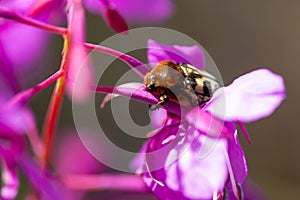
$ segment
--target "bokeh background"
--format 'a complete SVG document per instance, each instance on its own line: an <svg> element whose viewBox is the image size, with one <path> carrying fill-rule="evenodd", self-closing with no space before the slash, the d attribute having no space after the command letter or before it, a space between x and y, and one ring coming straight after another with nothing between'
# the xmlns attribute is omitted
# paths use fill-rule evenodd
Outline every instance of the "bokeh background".
<svg viewBox="0 0 300 200"><path fill-rule="evenodd" d="M299 118L300 108L299 104L300 94L299 86L300 80L300 22L300 1L294 0L281 0L223 1L215 0L181 1L177 0L174 16L159 26L179 31L186 34L200 43L209 53L214 60L222 74L224 83L228 84L235 78L258 67L265 67L283 76L285 80L287 92L287 98L271 117L246 125L253 143L249 146L241 136L240 140L247 155L250 179L261 187L268 197L275 200L288 199L298 199L300 195L300 143ZM89 42L99 43L115 33L106 27L105 22L97 16L88 14L87 38ZM55 36L52 40L49 50L43 61L43 73L44 78L56 70L60 62L60 52L62 45L61 37ZM52 87L35 97L31 104L36 113L39 124L42 124L51 94ZM116 143L120 143L132 150L137 150L142 143L128 138L122 138L121 134L109 117L105 117L105 123L116 136ZM59 129L63 130L67 127L72 127L72 111L70 102L65 100ZM113 77L120 76L129 69L125 66L107 73L107 80L113 82ZM145 61L145 52L135 52L134 55ZM41 80L40 71L36 70L32 75ZM105 108L102 113L103 116L109 116L109 109ZM147 113L147 106L136 104L140 109L144 109ZM142 124L150 121L145 114L145 122L137 122ZM256 84L264 85L262 81ZM130 195L129 199L134 198Z"/></svg>

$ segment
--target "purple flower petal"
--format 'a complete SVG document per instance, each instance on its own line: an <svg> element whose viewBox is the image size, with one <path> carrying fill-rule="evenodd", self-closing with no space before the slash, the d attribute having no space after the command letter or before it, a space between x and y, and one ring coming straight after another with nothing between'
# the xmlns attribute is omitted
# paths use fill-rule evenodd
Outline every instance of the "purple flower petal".
<svg viewBox="0 0 300 200"><path fill-rule="evenodd" d="M53 156L53 161L56 171L59 176L77 175L82 174L86 175L91 174L98 173L107 168L95 158L91 154L81 141L76 131L63 132L63 137L60 138L55 149ZM70 190L69 194L72 200L80 200L84 196L87 191L80 191ZM89 138L86 137L85 144L87 141L90 145L96 142ZM97 146L103 150L103 152L106 151L102 147L101 143L97 142ZM88 135L88 131L84 132ZM80 180L78 183L81 184ZM87 140L90 139L90 141Z"/></svg>
<svg viewBox="0 0 300 200"><path fill-rule="evenodd" d="M40 57L47 51L46 47L49 41L50 34L45 31L25 25L0 18L0 40L1 46L0 51L2 51L0 56L0 60L5 59L10 63L10 67L13 67L20 75L24 70L24 68L29 68L39 61ZM35 4L36 0L29 0L25 1L21 0L6 0L4 1L0 1L0 6L3 6L17 13L18 14L28 16L30 8ZM58 10L61 11L61 8L56 10L52 9L39 14L38 16L34 16L34 18L43 21L61 21L61 16L56 13L52 14Z"/></svg>
<svg viewBox="0 0 300 200"><path fill-rule="evenodd" d="M108 1L116 6L116 10L120 12L120 13L129 23L142 24L148 23L151 24L158 23L167 19L173 12L174 6L171 0L111 0ZM100 0L83 0L88 10L97 14L104 14L104 9L103 5Z"/></svg>
<svg viewBox="0 0 300 200"><path fill-rule="evenodd" d="M81 45L73 45L72 49L70 54L69 65L70 66L68 71L66 88L69 95L74 100L78 102L82 102L86 100L88 97L90 93L89 88L91 84L92 76L92 69L91 64L88 59L88 55L83 46Z"/></svg>
<svg viewBox="0 0 300 200"><path fill-rule="evenodd" d="M87 174L99 172L105 168L101 163L90 154L84 145L75 131L68 131L70 132L65 132L63 137L59 140L58 144L55 149L55 152L53 158L57 172L61 175L70 174ZM92 138L91 141L87 141L87 138L85 142L93 143ZM80 157L80 163L78 161Z"/></svg>
<svg viewBox="0 0 300 200"><path fill-rule="evenodd" d="M205 57L203 51L198 45L190 46L180 46L176 45L172 46L161 44L153 40L149 39L148 42L148 50L147 54L148 62L150 65L154 67L157 63L164 60L168 60L176 62L182 62L190 64L196 67L201 70L202 69L204 69L205 65Z"/></svg>
<svg viewBox="0 0 300 200"><path fill-rule="evenodd" d="M16 164L14 158L14 156L9 154L10 153L6 153L4 156L2 153L2 162L3 160L2 167L2 180L1 195L2 199L9 200L13 200L17 196L19 185L19 180L17 176L16 168Z"/></svg>
<svg viewBox="0 0 300 200"><path fill-rule="evenodd" d="M160 108L160 109L153 110L151 113L151 123L154 128L161 128L164 124L166 121L168 116L167 115L167 111L164 109Z"/></svg>
<svg viewBox="0 0 300 200"><path fill-rule="evenodd" d="M85 17L83 8L79 6L74 2L69 6L68 15L68 26L71 37L72 42L71 46L69 50L68 68L66 82L67 80L66 88L69 95L76 101L81 102L85 101L88 97L90 93L89 87L90 87L92 80L92 65L89 59L87 51L84 46L85 36L84 29L85 31Z"/></svg>
<svg viewBox="0 0 300 200"><path fill-rule="evenodd" d="M238 141L237 132L235 126L232 122L225 122L217 118L206 112L201 109L196 108L186 115L186 120L195 127L202 132L208 135L216 137L221 136L227 138L228 144L228 154L230 162L232 168L235 181L239 183L243 183L243 182L247 176L247 166L246 162L245 155Z"/></svg>
<svg viewBox="0 0 300 200"><path fill-rule="evenodd" d="M124 34L128 34L128 27L127 23L120 13L116 10L114 6L107 6L107 7L104 13L104 16L106 20L110 27L118 33Z"/></svg>
<svg viewBox="0 0 300 200"><path fill-rule="evenodd" d="M126 88L131 89L133 90L129 91L130 92L133 94L133 93L137 91L135 90L140 90L144 91L145 89L145 85L141 83L137 82L129 82L131 83L126 83L118 86L114 89L122 88ZM103 108L106 104L108 102L112 100L113 98L117 97L121 96L120 95L113 93L109 94L107 94L103 100L101 104L101 108Z"/></svg>
<svg viewBox="0 0 300 200"><path fill-rule="evenodd" d="M240 145L238 139L237 131L235 131L231 138L228 139L228 154L232 168L234 176L236 182L241 183L243 183L246 178L248 174L248 172L245 154Z"/></svg>
<svg viewBox="0 0 300 200"><path fill-rule="evenodd" d="M208 135L212 137L218 137L222 135L226 137L227 135L231 135L236 130L234 124L230 122L226 122L219 119L211 114L205 110L201 108L197 107L189 112L185 117L186 120L193 126L204 134Z"/></svg>
<svg viewBox="0 0 300 200"><path fill-rule="evenodd" d="M150 93L146 91L146 87L144 84L140 84L141 87L137 88L133 88L117 87L106 87L104 86L96 87L96 91L98 92L111 94L115 94L125 96L135 100L139 100L139 101L151 104L156 104L158 101L156 97ZM109 97L108 95L107 100L108 100L114 97Z"/></svg>
<svg viewBox="0 0 300 200"><path fill-rule="evenodd" d="M46 48L50 34L42 30L39 30L35 28L25 25L14 22L7 21L0 24L0 42L2 46L2 54L0 59L7 59L10 64L10 67L13 67L20 74L24 68L28 68L38 61L37 59L46 52L47 48ZM19 36L22 35L22 37Z"/></svg>
<svg viewBox="0 0 300 200"><path fill-rule="evenodd" d="M8 105L4 103L2 108L1 106L0 109L0 132L4 132L4 130L10 130L9 132L12 134L24 134L27 130L28 126L25 122L29 121L32 117L32 113L27 109L19 106L17 105Z"/></svg>
<svg viewBox="0 0 300 200"><path fill-rule="evenodd" d="M55 180L45 176L45 174L39 166L29 158L25 156L23 156L19 158L17 162L22 172L26 178L26 179L30 181L33 186L35 187L36 191L40 192L41 196L41 199L46 200L62 200L62 199L66 200L70 199L67 191L62 184Z"/></svg>
<svg viewBox="0 0 300 200"><path fill-rule="evenodd" d="M214 115L224 120L231 121L240 121L248 123L252 122L271 115L284 99L285 97L285 88L284 81L282 77L272 72L267 69L259 69L253 71L238 78L230 85L226 87L221 88L216 91L210 101L207 105L205 109L210 111Z"/></svg>
<svg viewBox="0 0 300 200"><path fill-rule="evenodd" d="M198 199L212 199L213 196L223 191L228 177L225 154L227 149L227 143L226 139L211 139L191 128L183 138L180 133L175 140L176 144L175 146L171 145L170 148L163 144L165 136L156 135L149 140L148 152L150 147L151 152L155 153L155 157L149 157L147 154L147 165L149 172L145 174L144 178L147 185L161 199L187 200ZM153 171L157 166L162 164L165 166L157 170ZM166 148L170 151L161 151L161 148ZM174 130L168 130L169 134L173 132L174 135Z"/></svg>
<svg viewBox="0 0 300 200"><path fill-rule="evenodd" d="M61 20L65 18L65 8L67 3L66 1L56 0L34 0L34 2L28 11L28 15L31 16L38 16L41 14L49 13L47 14L50 15L51 19L55 21L63 21Z"/></svg>
<svg viewBox="0 0 300 200"><path fill-rule="evenodd" d="M135 100L150 104L156 104L159 102L158 98L146 90L146 86L143 84L141 84L141 87L137 88L131 88L113 87L99 86L95 88L96 92L112 94L116 94L128 97L134 100ZM180 115L180 108L178 104L171 102L167 102L163 105L168 111L173 113L176 115ZM182 107L182 112L186 112ZM107 97L108 99L112 97Z"/></svg>

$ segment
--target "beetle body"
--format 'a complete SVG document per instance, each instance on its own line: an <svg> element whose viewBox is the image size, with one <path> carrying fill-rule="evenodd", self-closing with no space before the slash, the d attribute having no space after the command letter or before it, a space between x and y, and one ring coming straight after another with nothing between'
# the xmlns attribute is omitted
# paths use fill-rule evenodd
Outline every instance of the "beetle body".
<svg viewBox="0 0 300 200"><path fill-rule="evenodd" d="M160 97L160 102L156 105L162 105L165 101L169 100L184 106L190 106L195 107L201 105L210 100L214 91L220 87L215 77L205 71L200 70L196 68L191 65L183 63L175 63L171 61L162 61L157 64L150 72L146 74L144 78L144 82L149 92Z"/></svg>

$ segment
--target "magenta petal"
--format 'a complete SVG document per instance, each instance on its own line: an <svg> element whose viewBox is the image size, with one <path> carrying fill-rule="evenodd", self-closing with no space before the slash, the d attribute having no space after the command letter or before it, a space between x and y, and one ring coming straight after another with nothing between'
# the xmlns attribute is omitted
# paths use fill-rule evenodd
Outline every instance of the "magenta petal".
<svg viewBox="0 0 300 200"><path fill-rule="evenodd" d="M68 27L71 37L72 42L71 44L67 66L67 75L66 82L67 80L66 88L68 93L74 100L78 102L82 102L86 100L90 93L89 89L91 85L92 81L92 65L89 59L87 51L84 46L85 36L85 16L83 8L74 2L70 6L68 12Z"/></svg>
<svg viewBox="0 0 300 200"><path fill-rule="evenodd" d="M116 6L116 10L130 23L140 24L145 23L151 24L158 23L167 19L173 12L174 6L171 0L111 0L108 1ZM88 10L97 14L103 14L104 10L103 5L100 0L83 0Z"/></svg>
<svg viewBox="0 0 300 200"><path fill-rule="evenodd" d="M1 61L1 57L5 57L14 69L15 70L23 75L24 67L30 68L40 61L40 57L47 51L47 46L50 38L50 34L45 31L34 28L23 24L0 18L0 59ZM31 8L38 0L1 0L0 5L22 16L28 16ZM42 21L47 22L61 21L62 5L60 5L59 1L56 1L57 6L50 11L50 9L45 11L34 17L34 19ZM4 54L5 55L1 55L2 53L3 50Z"/></svg>
<svg viewBox="0 0 300 200"><path fill-rule="evenodd" d="M24 68L29 68L38 61L40 57L46 52L47 48L46 48L50 34L46 32L26 25L20 24L15 22L5 21L0 24L0 36L1 34L0 41L1 45L0 49L2 55L0 55L1 59L6 59L12 68L19 73L23 72ZM19 36L22 35L22 37Z"/></svg>
<svg viewBox="0 0 300 200"><path fill-rule="evenodd" d="M151 113L151 123L154 128L161 128L163 126L167 119L167 111L164 109L160 108L160 109L153 110Z"/></svg>
<svg viewBox="0 0 300 200"><path fill-rule="evenodd" d="M114 89L122 88L126 90L127 87L128 91L128 92L133 94L133 93L137 91L135 90L140 90L145 91L145 85L141 83L137 82L129 82L131 83L126 83L118 86ZM107 94L103 100L101 104L101 108L103 108L106 104L108 102L112 100L113 98L117 97L121 96L120 95L112 93L111 94Z"/></svg>
<svg viewBox="0 0 300 200"><path fill-rule="evenodd" d="M23 122L25 122L30 121L28 120L32 118L32 114L28 109L20 107L17 105L10 105L4 104L4 106L0 108L0 132L5 132L2 130L10 130L9 132L16 134L24 134L27 130L27 124Z"/></svg>
<svg viewBox="0 0 300 200"><path fill-rule="evenodd" d="M212 199L213 196L223 191L228 177L225 154L227 149L227 143L226 139L221 139L217 140L208 138L204 135L199 134L199 132L194 129L190 129L185 137L180 136L172 141L178 143L170 148L164 145L160 142L165 136L161 138L157 135L152 138L149 142L152 151L156 150L155 157L147 157L147 163L149 172L145 174L144 178L147 185L160 199L185 200L200 199ZM163 151L152 147L156 147L150 144L152 143L156 143L157 147L170 149L168 151ZM154 171L150 170L163 163L164 167Z"/></svg>
<svg viewBox="0 0 300 200"><path fill-rule="evenodd" d="M33 16L36 15L46 8L46 7L51 6L51 3L52 5L54 1L52 0L53 1L49 0L36 0L34 4L31 7L29 11L29 15Z"/></svg>
<svg viewBox="0 0 300 200"><path fill-rule="evenodd" d="M106 9L104 16L105 16L106 20L110 27L118 33L127 34L128 32L128 26L125 20L122 16L115 8L116 7L108 6Z"/></svg>
<svg viewBox="0 0 300 200"><path fill-rule="evenodd" d="M191 125L204 134L214 137L218 137L222 135L224 136L231 135L236 130L234 124L230 122L225 122L214 116L205 110L198 107L189 112L185 117L185 118Z"/></svg>
<svg viewBox="0 0 300 200"><path fill-rule="evenodd" d="M153 66L154 66L159 62L165 60L170 60L176 62L182 62L190 64L198 68L199 69L204 69L205 65L205 57L203 51L198 45L190 46L180 46L176 45L172 46L161 44L153 40L149 39L148 42L148 54L147 52L148 63Z"/></svg>
<svg viewBox="0 0 300 200"><path fill-rule="evenodd" d="M229 140L228 138L228 154L233 172L235 180L238 183L243 183L246 178L248 174L248 172L245 154L240 145L238 139L237 131L235 131L235 132Z"/></svg>
<svg viewBox="0 0 300 200"><path fill-rule="evenodd" d="M92 75L92 67L90 62L88 59L88 55L83 46L81 45L74 45L71 51L70 60L69 66L70 66L67 77L67 88L66 88L69 95L74 100L78 102L82 102L87 99L90 93L89 89L91 85Z"/></svg>
<svg viewBox="0 0 300 200"><path fill-rule="evenodd" d="M25 156L23 156L19 158L17 162L22 172L26 178L27 181L28 179L31 183L40 194L42 200L62 200L62 199L66 200L70 199L69 196L68 191L64 187L62 184L55 180L45 176L45 174L42 170L38 165L38 164L33 161L29 158Z"/></svg>
<svg viewBox="0 0 300 200"><path fill-rule="evenodd" d="M15 198L17 195L19 187L19 180L17 176L16 168L16 164L14 160L13 155L5 154L7 155L0 155L5 159L1 160L3 161L2 168L2 180L1 195L2 199L9 200L15 199Z"/></svg>
<svg viewBox="0 0 300 200"><path fill-rule="evenodd" d="M64 17L65 19L65 8L67 3L66 1L54 0L34 0L34 5L33 3L28 12L29 17L30 16L38 16L41 14L50 13L50 18L55 21L59 21L61 22Z"/></svg>
<svg viewBox="0 0 300 200"><path fill-rule="evenodd" d="M224 120L233 121L240 121L248 123L252 122L271 115L284 99L285 97L285 87L283 78L267 69L259 69L253 71L238 78L230 85L226 87L221 88L216 91L206 108L208 110L214 115Z"/></svg>
<svg viewBox="0 0 300 200"><path fill-rule="evenodd" d="M55 149L55 153L53 154L53 158L58 175L73 174L88 174L95 173L99 172L105 168L99 161L90 154L87 148L86 148L75 130L74 131L64 132L57 145ZM93 140L90 138L86 138L85 142L92 144ZM88 136L89 131L85 131ZM101 148L100 142L98 147ZM80 162L77 161L80 157ZM106 149L101 149L104 151ZM90 141L87 140L90 139Z"/></svg>

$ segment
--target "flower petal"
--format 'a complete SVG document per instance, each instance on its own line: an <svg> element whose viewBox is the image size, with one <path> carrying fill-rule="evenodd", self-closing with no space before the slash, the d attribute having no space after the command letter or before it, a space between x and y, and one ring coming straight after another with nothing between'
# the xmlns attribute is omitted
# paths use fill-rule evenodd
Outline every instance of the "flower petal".
<svg viewBox="0 0 300 200"><path fill-rule="evenodd" d="M2 184L3 184L1 188L1 197L4 199L10 200L11 199L15 199L15 198L17 195L19 187L19 180L17 176L16 168L16 164L13 155L9 155L10 154L3 155L4 154L0 155L3 157L2 174Z"/></svg>
<svg viewBox="0 0 300 200"><path fill-rule="evenodd" d="M144 92L145 88L144 84L137 82L129 82L131 83L126 83L118 86L115 88L123 88L134 89L131 91L132 93L136 90L143 90ZM107 94L103 100L101 104L101 108L103 108L106 104L108 102L112 100L113 98L121 96L119 94L111 93L112 94Z"/></svg>
<svg viewBox="0 0 300 200"><path fill-rule="evenodd" d="M271 115L284 99L285 97L285 87L283 78L267 69L259 69L253 71L238 78L230 85L226 87L221 88L216 91L210 101L207 105L205 109L209 111L214 115L218 117L223 120L232 121L240 121L248 123L252 122Z"/></svg>
<svg viewBox="0 0 300 200"><path fill-rule="evenodd" d="M42 30L39 30L35 28L15 22L7 21L3 21L0 25L0 32L1 36L0 38L0 42L2 46L1 48L4 54L0 56L8 60L8 63L10 63L10 67L12 67L20 73L25 69L23 68L29 68L33 65L38 62L40 57L45 53L47 49L46 47L48 43L48 39L50 38L50 34ZM22 37L19 36L22 35Z"/></svg>
<svg viewBox="0 0 300 200"><path fill-rule="evenodd" d="M26 132L28 127L26 123L23 123L29 121L32 117L32 113L26 108L21 107L17 105L9 105L3 104L6 106L0 107L0 132L5 132L2 130L10 130L9 133L23 134Z"/></svg>
<svg viewBox="0 0 300 200"><path fill-rule="evenodd" d="M131 88L115 87L99 86L95 88L96 92L112 94L116 94L128 97L134 100L140 101L149 104L156 104L159 102L158 98L146 90L146 86L143 84L139 84L142 85L138 88ZM180 110L180 106L177 104L169 101L164 104L164 108L170 112L174 113L174 114L179 116L181 115ZM182 113L186 111L182 108ZM108 99L112 97L107 97Z"/></svg>
<svg viewBox="0 0 300 200"><path fill-rule="evenodd" d="M99 172L105 168L99 161L90 154L80 139L76 131L64 132L63 137L59 140L58 144L55 149L55 152L53 157L55 165L56 170L59 175L72 174L88 174L95 173ZM91 143L93 142L91 138L87 138L91 141L84 141ZM78 162L78 158L80 158L80 162ZM87 134L88 136L88 131L85 131Z"/></svg>
<svg viewBox="0 0 300 200"><path fill-rule="evenodd" d="M230 122L226 122L219 119L200 107L197 107L190 111L185 117L186 120L193 126L202 133L211 136L211 137L228 136L232 135L236 129L234 124Z"/></svg>
<svg viewBox="0 0 300 200"><path fill-rule="evenodd" d="M165 109L159 108L160 109L153 110L151 113L151 123L154 128L161 128L163 126L166 121L168 117L167 115L167 111Z"/></svg>
<svg viewBox="0 0 300 200"><path fill-rule="evenodd" d="M128 34L128 26L125 20L120 13L116 10L114 6L107 6L106 10L105 8L104 16L109 26L118 33L124 34Z"/></svg>
<svg viewBox="0 0 300 200"><path fill-rule="evenodd" d="M198 45L190 46L181 46L175 45L173 46L162 44L150 39L148 41L148 54L147 52L148 63L154 67L157 63L164 60L168 60L176 62L182 62L190 64L196 67L201 70L202 69L204 69L205 65L205 57L203 51Z"/></svg>
<svg viewBox="0 0 300 200"><path fill-rule="evenodd" d="M239 183L243 183L246 178L248 174L246 159L244 152L241 147L238 140L238 135L236 130L235 132L232 136L232 138L228 139L228 153L234 176L236 182Z"/></svg>
<svg viewBox="0 0 300 200"><path fill-rule="evenodd" d="M68 192L64 186L60 183L59 182L49 178L45 174L42 170L38 165L38 164L33 161L28 157L27 156L23 156L19 158L17 162L20 168L27 180L29 180L34 187L35 187L36 191L40 192L41 196L41 199L46 200L59 200L63 199L66 200L70 199L69 196Z"/></svg>
<svg viewBox="0 0 300 200"><path fill-rule="evenodd" d="M67 81L66 88L69 95L76 101L81 102L85 101L88 97L90 93L89 87L91 86L92 80L92 65L89 59L88 54L84 46L85 36L84 29L85 31L85 17L83 8L75 3L71 4L70 5L68 13L68 28L71 35L71 41L72 41L69 54L70 54L68 61L68 66L67 77L66 81Z"/></svg>
<svg viewBox="0 0 300 200"><path fill-rule="evenodd" d="M91 84L92 76L92 67L90 62L88 59L88 55L82 45L73 45L71 52L69 66L70 66L68 72L66 88L69 95L74 100L78 102L82 102L87 99L90 93L89 88Z"/></svg>
<svg viewBox="0 0 300 200"><path fill-rule="evenodd" d="M47 46L50 38L50 34L45 31L25 25L20 23L14 22L0 18L0 42L1 46L0 50L1 54L4 53L1 57L5 57L11 65L19 74L23 75L24 68L29 68L40 62L41 56L45 54L47 50ZM28 16L29 11L36 2L36 0L6 0L4 1L0 1L0 5L7 8L20 15L24 16ZM56 5L55 9L48 9L36 16L33 18L44 22L49 22L54 23L62 21L62 15L63 11L61 3L57 0L55 4Z"/></svg>
<svg viewBox="0 0 300 200"><path fill-rule="evenodd" d="M139 24L146 23L151 24L158 23L167 19L173 12L174 6L171 0L110 0L110 3L115 4L116 8L125 19L130 23ZM103 4L98 0L83 0L88 10L97 14L104 14L104 9Z"/></svg>
<svg viewBox="0 0 300 200"><path fill-rule="evenodd" d="M178 142L175 146L171 146L168 151L160 151L160 149L152 148L156 146L150 144L159 142L157 147L163 148L162 143L157 141L161 140L154 136L148 144L152 146L151 151L156 150L157 151L155 159L147 157L148 171L144 176L145 181L148 186L160 199L189 200L196 199L212 199L213 195L222 192L228 177L228 173L226 164L226 160L224 152L227 148L227 143L226 139L212 139L201 134L193 128L191 128L185 137L180 136L173 140ZM155 168L163 163L164 164L163 168L153 171L151 169Z"/></svg>

